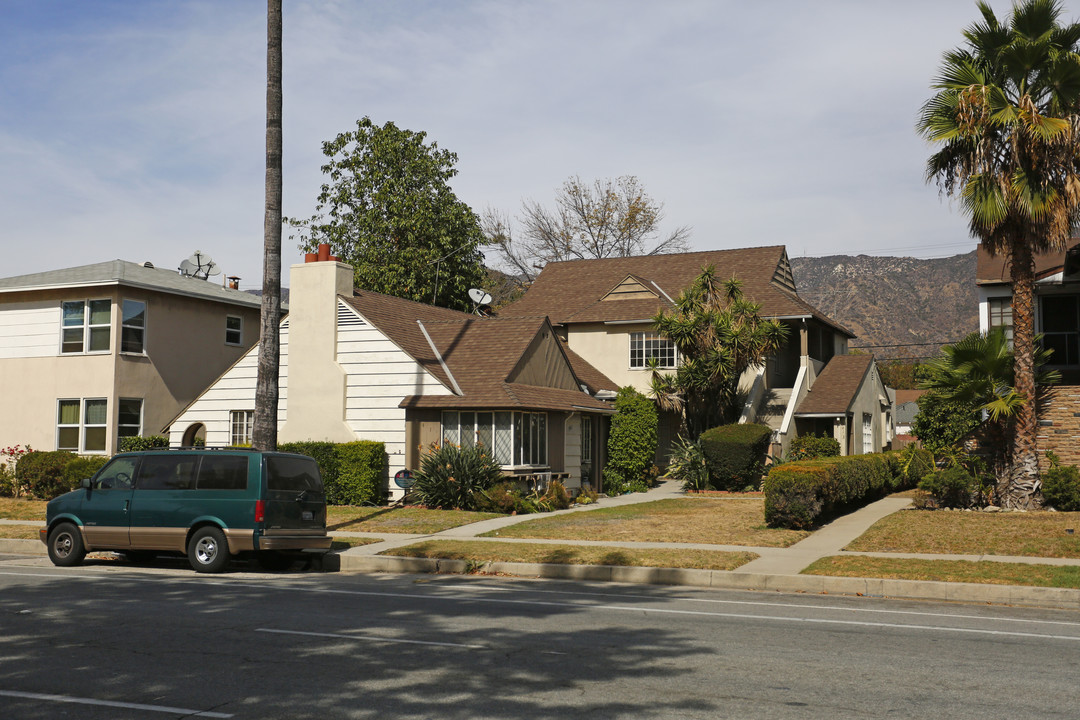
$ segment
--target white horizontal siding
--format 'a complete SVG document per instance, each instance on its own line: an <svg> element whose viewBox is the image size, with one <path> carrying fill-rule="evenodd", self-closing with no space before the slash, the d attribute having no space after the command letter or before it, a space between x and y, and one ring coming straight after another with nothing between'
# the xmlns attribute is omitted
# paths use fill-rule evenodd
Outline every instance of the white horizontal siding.
<svg viewBox="0 0 1080 720"><path fill-rule="evenodd" d="M28 302L4 305L0 313L0 358L20 358L54 356L59 354L60 332L60 320L61 316L59 304L55 302Z"/></svg>

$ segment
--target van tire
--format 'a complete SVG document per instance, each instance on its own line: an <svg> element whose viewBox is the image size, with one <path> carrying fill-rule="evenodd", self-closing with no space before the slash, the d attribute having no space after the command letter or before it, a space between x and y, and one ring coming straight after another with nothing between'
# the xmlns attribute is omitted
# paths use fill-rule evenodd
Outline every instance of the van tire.
<svg viewBox="0 0 1080 720"><path fill-rule="evenodd" d="M221 572L229 562L230 557L226 540L223 532L215 526L206 526L196 530L191 537L187 551L189 562L195 571L203 573L214 573Z"/></svg>
<svg viewBox="0 0 1080 720"><path fill-rule="evenodd" d="M55 566L67 567L79 565L85 557L86 551L79 529L73 524L69 522L63 522L53 528L48 537L48 556Z"/></svg>

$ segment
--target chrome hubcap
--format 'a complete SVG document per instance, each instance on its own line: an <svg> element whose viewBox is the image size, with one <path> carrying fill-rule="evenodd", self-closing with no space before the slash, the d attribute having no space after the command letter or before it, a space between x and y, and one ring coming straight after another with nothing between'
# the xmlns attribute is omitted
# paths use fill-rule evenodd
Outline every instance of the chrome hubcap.
<svg viewBox="0 0 1080 720"><path fill-rule="evenodd" d="M72 550L73 540L69 533L64 533L59 535L58 535L54 542L54 548L55 554L59 557L64 558L68 556Z"/></svg>
<svg viewBox="0 0 1080 720"><path fill-rule="evenodd" d="M209 564L214 560L218 552L218 546L213 537L203 537L198 542L196 546L196 556L199 562L203 564Z"/></svg>

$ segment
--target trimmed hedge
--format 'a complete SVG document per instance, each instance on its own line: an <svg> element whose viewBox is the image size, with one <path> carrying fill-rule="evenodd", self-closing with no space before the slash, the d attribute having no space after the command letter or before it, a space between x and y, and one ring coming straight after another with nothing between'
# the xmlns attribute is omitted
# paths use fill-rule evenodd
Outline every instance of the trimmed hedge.
<svg viewBox="0 0 1080 720"><path fill-rule="evenodd" d="M1049 469L1043 474L1042 483L1042 491L1045 502L1057 510L1068 512L1080 511L1080 472L1076 466L1057 466Z"/></svg>
<svg viewBox="0 0 1080 720"><path fill-rule="evenodd" d="M616 414L612 417L608 441L608 454L604 474L605 480L604 491L610 493L626 492L626 487L649 482L658 444L658 417L655 404L631 386L620 388L614 403ZM611 488L607 481L611 478Z"/></svg>
<svg viewBox="0 0 1080 720"><path fill-rule="evenodd" d="M126 452L143 451L169 447L169 440L166 436L155 435L153 436L131 436L119 438L118 445L118 452Z"/></svg>
<svg viewBox="0 0 1080 720"><path fill-rule="evenodd" d="M717 490L731 490L740 491L748 487L756 488L761 481L773 431L764 425L750 424L732 424L711 428L702 433L699 440L709 473L710 485Z"/></svg>
<svg viewBox="0 0 1080 720"><path fill-rule="evenodd" d="M842 511L862 506L888 493L914 487L927 464L932 467L932 455L926 450L914 450L902 457L897 453L882 453L791 462L773 468L764 482L766 524L771 526L801 529L811 528L821 520L831 517Z"/></svg>
<svg viewBox="0 0 1080 720"><path fill-rule="evenodd" d="M788 461L805 460L826 457L835 457L840 456L840 444L834 437L826 436L805 435L796 437L791 441Z"/></svg>
<svg viewBox="0 0 1080 720"><path fill-rule="evenodd" d="M66 451L33 451L22 457L17 465L16 474L18 481L28 494L39 499L49 500L77 488L82 479L90 477L110 459L107 455L79 456Z"/></svg>
<svg viewBox="0 0 1080 720"><path fill-rule="evenodd" d="M380 504L384 499L384 482L387 470L387 459L384 442L362 441L335 443L323 441L310 441L279 443L278 451L308 455L316 460L323 480L327 503L331 505L349 505Z"/></svg>

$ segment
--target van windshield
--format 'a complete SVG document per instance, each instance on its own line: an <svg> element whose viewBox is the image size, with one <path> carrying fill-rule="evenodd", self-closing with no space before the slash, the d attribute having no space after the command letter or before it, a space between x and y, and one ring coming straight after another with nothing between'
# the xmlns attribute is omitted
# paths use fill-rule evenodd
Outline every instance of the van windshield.
<svg viewBox="0 0 1080 720"><path fill-rule="evenodd" d="M323 487L317 464L313 459L305 457L275 456L266 456L268 490L308 491L323 492Z"/></svg>

